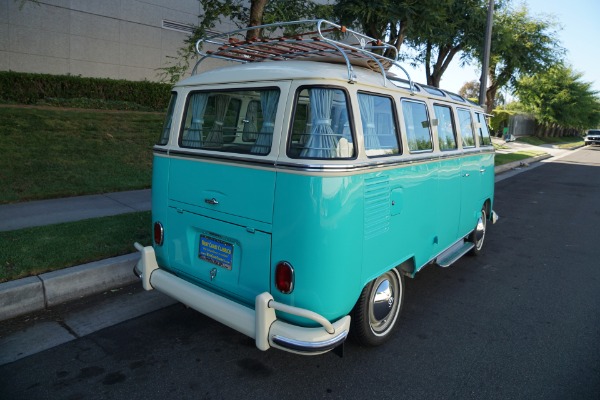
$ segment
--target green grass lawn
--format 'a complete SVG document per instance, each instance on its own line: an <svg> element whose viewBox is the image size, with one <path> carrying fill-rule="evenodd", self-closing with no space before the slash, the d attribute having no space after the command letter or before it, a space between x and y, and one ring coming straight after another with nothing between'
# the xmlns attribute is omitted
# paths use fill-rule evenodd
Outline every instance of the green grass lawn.
<svg viewBox="0 0 600 400"><path fill-rule="evenodd" d="M546 137L524 136L517 139L518 142L526 143L532 145L538 146L546 144L552 144L556 145L561 148L569 148L584 145L584 140L580 137Z"/></svg>
<svg viewBox="0 0 600 400"><path fill-rule="evenodd" d="M504 154L498 153L495 154L495 166L499 166L505 164L516 161L524 160L525 159L542 155L547 153L541 151L522 151L518 152Z"/></svg>
<svg viewBox="0 0 600 400"><path fill-rule="evenodd" d="M148 211L60 224L30 228L6 232L0 232L0 282L12 280L116 256L130 253L134 251L133 243L137 241L145 246L151 244L151 213Z"/></svg>
<svg viewBox="0 0 600 400"><path fill-rule="evenodd" d="M164 113L125 112L0 106L0 188L0 204L5 203L146 188L150 187L151 179L152 147L161 130Z"/></svg>

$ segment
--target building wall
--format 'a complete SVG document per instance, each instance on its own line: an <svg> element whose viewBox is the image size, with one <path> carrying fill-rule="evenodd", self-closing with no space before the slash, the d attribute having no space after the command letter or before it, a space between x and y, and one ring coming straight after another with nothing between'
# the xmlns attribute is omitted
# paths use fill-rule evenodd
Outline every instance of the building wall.
<svg viewBox="0 0 600 400"><path fill-rule="evenodd" d="M20 0L0 0L0 70L41 73L81 75L87 77L103 77L132 80L158 80L158 69L167 65L169 61L167 56L176 56L188 33L164 27L164 21L191 26L198 25L198 15L202 12L198 0L41 0L36 4L28 1L19 9Z"/></svg>

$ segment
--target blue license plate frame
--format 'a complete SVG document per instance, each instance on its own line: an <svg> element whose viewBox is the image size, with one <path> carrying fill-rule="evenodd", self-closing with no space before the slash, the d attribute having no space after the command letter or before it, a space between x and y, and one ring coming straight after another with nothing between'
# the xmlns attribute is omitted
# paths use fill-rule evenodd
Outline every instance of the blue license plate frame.
<svg viewBox="0 0 600 400"><path fill-rule="evenodd" d="M199 251L198 255L200 259L228 270L232 270L233 264L233 257L234 245L228 242L205 234L200 234Z"/></svg>

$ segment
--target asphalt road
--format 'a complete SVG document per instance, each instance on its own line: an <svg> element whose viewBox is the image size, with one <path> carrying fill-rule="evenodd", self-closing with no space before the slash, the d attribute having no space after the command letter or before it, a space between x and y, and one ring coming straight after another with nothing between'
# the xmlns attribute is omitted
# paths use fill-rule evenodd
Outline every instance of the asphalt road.
<svg viewBox="0 0 600 400"><path fill-rule="evenodd" d="M323 399L600 399L600 147L581 149L558 161L542 165L497 183L495 208L502 219L489 229L482 256L463 259L449 269L427 267L407 283L403 313L396 335L381 348L363 348L348 342L343 359L333 355L302 357L275 350L260 353L251 340L179 304L103 330L0 367L0 399Z"/></svg>

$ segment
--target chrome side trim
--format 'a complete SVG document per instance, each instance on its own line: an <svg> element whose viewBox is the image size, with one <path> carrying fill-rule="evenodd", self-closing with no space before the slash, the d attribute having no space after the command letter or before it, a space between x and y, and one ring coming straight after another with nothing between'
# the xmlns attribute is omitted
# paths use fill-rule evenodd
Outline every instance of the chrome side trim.
<svg viewBox="0 0 600 400"><path fill-rule="evenodd" d="M168 150L170 156L187 159L204 160L211 162L235 165L251 166L253 165L260 168L267 168L289 170L304 172L330 172L334 173L345 172L359 172L363 171L398 167L435 162L442 160L455 159L488 153L493 154L494 150L484 149L469 149L466 151L456 151L440 153L431 153L402 156L402 159L396 158L383 160L381 159L370 159L366 161L361 161L353 163L333 163L346 160L333 160L328 163L318 163L318 160L299 160L299 162L289 161L278 161L271 159L261 159L241 157L235 157L176 150ZM155 148L155 153L161 154L165 151L157 151Z"/></svg>

